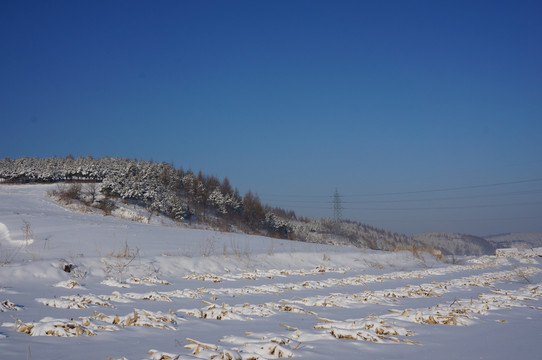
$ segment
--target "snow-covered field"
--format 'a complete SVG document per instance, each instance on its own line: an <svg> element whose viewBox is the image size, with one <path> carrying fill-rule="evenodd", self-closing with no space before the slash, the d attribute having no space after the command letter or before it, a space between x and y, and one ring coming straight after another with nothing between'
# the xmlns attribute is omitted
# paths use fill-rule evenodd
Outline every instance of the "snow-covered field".
<svg viewBox="0 0 542 360"><path fill-rule="evenodd" d="M58 205L44 194L51 185L0 186L0 359L230 359L271 359L288 357L310 359L542 359L542 258L513 253L506 256L454 259L460 264L451 264L425 253L397 252L392 253L287 241L262 237L182 228L157 217L148 224L100 214L75 212ZM125 208L125 216L133 210Z"/></svg>

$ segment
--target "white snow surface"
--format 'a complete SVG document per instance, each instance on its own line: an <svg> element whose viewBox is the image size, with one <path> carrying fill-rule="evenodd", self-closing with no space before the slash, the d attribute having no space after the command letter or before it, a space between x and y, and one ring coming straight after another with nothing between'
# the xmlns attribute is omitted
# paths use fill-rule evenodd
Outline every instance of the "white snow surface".
<svg viewBox="0 0 542 360"><path fill-rule="evenodd" d="M75 212L57 204L45 195L52 185L0 185L0 359L265 359L288 358L311 359L539 359L542 334L542 258L522 256L521 251L508 257L486 256L440 260L427 253L387 252L306 243L239 234L189 229L155 216L150 224L94 213ZM34 241L28 241L29 229Z"/></svg>

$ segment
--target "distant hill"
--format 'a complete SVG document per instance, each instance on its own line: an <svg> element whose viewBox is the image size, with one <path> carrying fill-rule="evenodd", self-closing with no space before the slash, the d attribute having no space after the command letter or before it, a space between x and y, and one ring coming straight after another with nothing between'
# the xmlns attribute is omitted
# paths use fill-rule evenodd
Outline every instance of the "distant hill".
<svg viewBox="0 0 542 360"><path fill-rule="evenodd" d="M485 237L485 239L496 245L496 247L505 248L509 247L524 248L529 248L542 247L542 233L509 233L505 234L493 235Z"/></svg>
<svg viewBox="0 0 542 360"><path fill-rule="evenodd" d="M430 232L414 235L411 238L429 248L436 248L441 250L444 254L463 255L473 255L477 256L484 255L493 255L496 247L494 243L482 238L471 235L442 232Z"/></svg>
<svg viewBox="0 0 542 360"><path fill-rule="evenodd" d="M303 218L299 219L289 219L287 223L291 229L296 239L309 242L342 245L350 245L362 248L391 251L410 247L414 243L412 239L405 235L388 231L354 221L344 220L337 222L335 220L327 218L316 219L312 218Z"/></svg>

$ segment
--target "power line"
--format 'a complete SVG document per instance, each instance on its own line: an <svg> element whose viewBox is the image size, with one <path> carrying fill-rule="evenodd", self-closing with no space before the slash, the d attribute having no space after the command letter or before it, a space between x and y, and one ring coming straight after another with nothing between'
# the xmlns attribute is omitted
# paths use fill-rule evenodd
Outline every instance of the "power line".
<svg viewBox="0 0 542 360"><path fill-rule="evenodd" d="M260 196L265 197L270 197L289 198L305 198L303 199L312 198L324 198L329 199L331 195L310 195L290 194L269 194L271 193L265 194L265 193L260 195Z"/></svg>
<svg viewBox="0 0 542 360"><path fill-rule="evenodd" d="M373 207L341 207L341 214L343 210L354 210L377 211L403 211L426 210L437 210L458 209L481 208L494 208L512 206L519 206L542 205L542 202L527 202L505 203L494 204L476 205L441 206L415 207L390 208L390 207L385 208ZM330 210L334 210L334 206L295 206L296 209L307 209Z"/></svg>
<svg viewBox="0 0 542 360"><path fill-rule="evenodd" d="M371 200L349 201L344 201L344 203L351 204L383 203L396 203L411 202L436 201L459 200L472 199L487 198L491 198L514 195L526 195L540 193L542 192L542 189L536 189L532 190L528 190L512 192L499 193L485 194L471 195L448 197L426 198L411 199L391 200Z"/></svg>
<svg viewBox="0 0 542 360"><path fill-rule="evenodd" d="M419 207L397 208L343 208L349 210L357 210L380 211L402 211L425 210L435 210L458 209L481 208L491 208L511 206L541 205L542 205L542 201L538 201L534 202L527 202L509 203L497 204L475 205L449 206L435 207Z"/></svg>
<svg viewBox="0 0 542 360"><path fill-rule="evenodd" d="M534 179L529 179L513 181L493 183L472 185L454 187L430 189L424 189L408 191L375 193L355 194L344 194L340 197L358 197L379 196L400 195L415 194L440 192L486 188L509 185L522 184L528 183L541 182L542 178L532 178ZM260 196L267 198L306 199L329 199L333 197L333 195L311 195L289 194L263 194Z"/></svg>
<svg viewBox="0 0 542 360"><path fill-rule="evenodd" d="M397 192L380 193L372 194L350 194L345 196L376 196L395 195L414 194L423 193L440 192L461 190L483 188L499 186L518 184L536 182L542 181L542 178L536 178L534 179L523 180L515 181L505 182L485 184L465 186L457 187L443 188L424 190Z"/></svg>
<svg viewBox="0 0 542 360"><path fill-rule="evenodd" d="M447 197L423 198L406 199L388 200L354 200L356 201L341 200L341 204L368 204L391 203L427 202L454 200L460 200L484 198L492 198L515 195L526 195L542 193L542 189L535 189L531 190L527 190L510 192L482 194ZM315 205L329 204L329 201L315 200L274 200L272 199L268 202L292 204L317 204ZM341 194L341 199L344 198Z"/></svg>
<svg viewBox="0 0 542 360"><path fill-rule="evenodd" d="M440 201L457 201L482 198L493 199L500 197L539 194L542 189L536 189L490 193L486 194L482 193L477 194L439 197L417 197L409 199L393 199L356 200L355 197L368 196L389 196L423 194L472 189L479 189L510 185L533 183L540 182L542 178L520 180L443 188L397 192L388 192L364 195L360 194L340 195L336 189L334 195L302 195L292 196L275 194L275 196L285 197L287 199L267 199L274 203L287 204L296 209L327 210L332 210L335 220L341 219L343 210L376 211L386 211L390 212L399 211L448 210L454 210L484 208L497 208L517 206L534 206L542 204L540 201L523 202L519 201L488 204L457 205L413 206L400 207L390 206L385 207L375 206L368 207L363 205L391 204L424 202L428 203Z"/></svg>

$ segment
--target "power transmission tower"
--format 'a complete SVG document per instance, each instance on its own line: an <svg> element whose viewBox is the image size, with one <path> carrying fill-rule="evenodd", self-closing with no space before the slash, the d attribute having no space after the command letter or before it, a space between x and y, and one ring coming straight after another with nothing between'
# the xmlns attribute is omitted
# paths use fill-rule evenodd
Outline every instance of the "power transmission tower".
<svg viewBox="0 0 542 360"><path fill-rule="evenodd" d="M333 197L333 207L335 224L338 230L340 223L342 219L342 200L337 188L336 187Z"/></svg>

